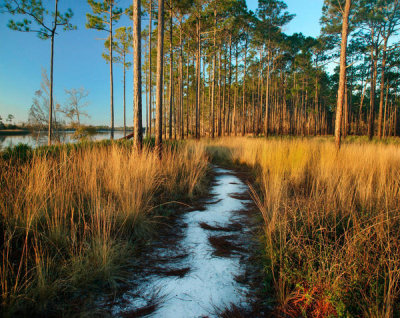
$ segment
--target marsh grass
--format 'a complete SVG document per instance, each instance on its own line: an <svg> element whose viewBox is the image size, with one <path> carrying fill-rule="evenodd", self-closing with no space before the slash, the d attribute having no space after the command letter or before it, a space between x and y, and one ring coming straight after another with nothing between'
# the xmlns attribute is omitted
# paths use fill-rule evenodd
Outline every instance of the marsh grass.
<svg viewBox="0 0 400 318"><path fill-rule="evenodd" d="M368 143L359 139L351 140L344 144L340 152L336 152L333 141L326 138L307 139L291 138L274 138L268 141L258 138L238 138L214 141L207 145L209 153L216 161L251 167L255 178L252 193L264 220L262 240L263 245L266 298L273 292L276 302L277 314L292 317L304 316L312 317L347 316L378 317L397 317L399 312L400 272L400 149L394 140L390 145L379 143Z"/></svg>
<svg viewBox="0 0 400 318"><path fill-rule="evenodd" d="M135 253L136 246L150 237L161 224L158 214L163 212L161 207L172 201L189 200L197 194L206 192L204 183L208 162L203 146L190 143L166 147L161 162L155 152L147 146L140 154L127 144L121 143L75 146L36 150L18 149L15 155L9 149L0 161L0 210L1 248L0 278L2 297L2 310L7 316L33 314L57 315L71 299L79 304L83 291L116 287L125 277L129 260Z"/></svg>

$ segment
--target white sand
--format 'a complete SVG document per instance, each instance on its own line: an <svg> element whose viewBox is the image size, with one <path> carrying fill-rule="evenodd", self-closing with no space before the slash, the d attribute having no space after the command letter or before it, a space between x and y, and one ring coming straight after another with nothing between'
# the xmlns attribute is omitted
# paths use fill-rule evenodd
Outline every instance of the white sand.
<svg viewBox="0 0 400 318"><path fill-rule="evenodd" d="M173 266L181 268L190 267L190 271L183 278L152 275L143 282L135 292L135 294L142 292L143 297L133 297L128 294L123 297L130 304L124 308L116 307L113 312L117 317L119 312L131 310L145 305L149 296L155 293L165 297L162 303L149 317L158 317L169 318L215 316L215 308L222 309L232 303L238 306L246 306L246 287L236 282L234 278L243 273L244 269L240 264L239 256L225 257L219 257L212 255L213 249L210 245L208 239L210 232L201 228L198 223L204 222L212 226L227 226L238 217L232 212L242 209L244 201L232 198L228 195L246 192L247 188L240 179L232 175L226 170L216 168L216 172L223 174L216 177L217 184L213 187L212 192L215 196L214 202L221 199L219 203L208 204L205 211L195 211L187 213L183 217L187 227L184 232L185 236L180 244L190 255ZM220 232L213 232L212 235L216 235ZM224 236L230 233L219 233Z"/></svg>

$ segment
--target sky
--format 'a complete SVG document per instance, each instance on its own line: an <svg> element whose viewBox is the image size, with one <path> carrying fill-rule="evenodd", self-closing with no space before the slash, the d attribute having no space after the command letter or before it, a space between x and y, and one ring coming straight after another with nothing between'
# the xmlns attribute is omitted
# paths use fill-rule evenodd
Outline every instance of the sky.
<svg viewBox="0 0 400 318"><path fill-rule="evenodd" d="M59 6L61 13L70 7L75 14L71 22L78 27L76 31L60 31L55 40L54 69L54 95L57 103L63 104L66 100L65 89L70 89L84 87L89 93L87 100L89 103L85 110L91 116L81 121L86 124L99 125L109 125L110 111L109 66L101 56L104 46L105 32L85 29L86 15L90 10L86 0L61 0ZM4 14L0 14L0 39L2 44L0 48L0 116L4 119L9 114L14 114L16 124L27 120L29 111L35 92L40 88L42 69L46 70L49 75L50 47L50 40L41 40L33 33L27 33L12 31L7 28L7 23L11 16ZM318 36L320 31L319 21L322 10L323 0L286 0L289 12L297 16L284 29L284 33L290 34L302 32L306 36ZM114 92L115 126L123 126L123 96L122 69L119 64L114 66ZM133 122L132 89L132 73L130 70L127 74L127 124L131 127ZM249 10L256 11L258 0L246 0ZM130 21L126 18L121 20L117 26L130 25ZM50 0L43 0L44 4L51 9L54 1ZM128 0L120 0L120 6L128 5L132 2Z"/></svg>

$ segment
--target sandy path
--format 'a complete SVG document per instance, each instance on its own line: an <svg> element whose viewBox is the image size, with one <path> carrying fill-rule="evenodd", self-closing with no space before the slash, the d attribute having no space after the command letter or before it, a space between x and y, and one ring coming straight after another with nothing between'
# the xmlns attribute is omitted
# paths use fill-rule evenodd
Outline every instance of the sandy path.
<svg viewBox="0 0 400 318"><path fill-rule="evenodd" d="M113 307L113 316L138 316L171 318L206 317L215 317L217 308L222 309L232 304L246 309L249 286L239 282L237 278L244 274L245 266L241 261L248 252L243 244L245 240L249 240L249 230L244 226L242 221L244 216L237 211L244 209L247 201L240 197L248 191L247 186L229 170L215 168L216 176L211 192L214 196L211 202L205 203L205 210L188 212L183 214L178 226L183 229L182 233L177 234L177 239L158 242L149 256L153 261L144 268L140 278L135 281L136 287L123 295L119 304Z"/></svg>

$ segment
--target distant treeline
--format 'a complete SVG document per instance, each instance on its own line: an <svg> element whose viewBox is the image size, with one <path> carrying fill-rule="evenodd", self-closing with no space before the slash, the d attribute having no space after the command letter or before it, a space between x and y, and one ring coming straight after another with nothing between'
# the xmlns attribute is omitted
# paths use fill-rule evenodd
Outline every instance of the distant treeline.
<svg viewBox="0 0 400 318"><path fill-rule="evenodd" d="M86 27L107 33L104 57L110 66L111 139L114 131L114 88L113 63L122 64L124 77L124 126L126 122L125 77L129 67L133 68L134 118L135 144L142 145L142 126L148 127L148 134L154 134L160 148L162 139L210 136L259 134L324 135L340 131L343 136L354 134L383 137L400 135L399 112L400 46L398 37L400 26L400 5L398 0L325 0L321 15L321 34L316 38L297 33L288 36L282 29L295 17L287 9L285 2L280 0L259 0L256 12L249 11L244 0L156 0L134 0L131 7L119 8L120 2L112 0L89 1L91 12L87 14ZM7 1L6 11L20 16L21 22L10 20L9 28L20 31L36 31L30 28L30 22L44 23L43 18L30 21L38 12L45 12L42 2L32 1ZM42 28L41 38L54 40L57 26L70 30L77 29L71 24L72 10L55 15L53 23ZM48 111L42 117L47 121L50 144L52 128L58 108L53 101L53 59L51 59L50 78L48 82ZM85 91L72 90L69 95L76 100L69 105L68 111L60 109L77 123L82 112L76 102L88 95ZM123 13L133 20L133 27L120 24ZM330 73L327 66L336 64L341 54L340 65ZM148 18L147 29L142 31L142 14ZM142 112L146 108L146 112L145 124L142 124Z"/></svg>

